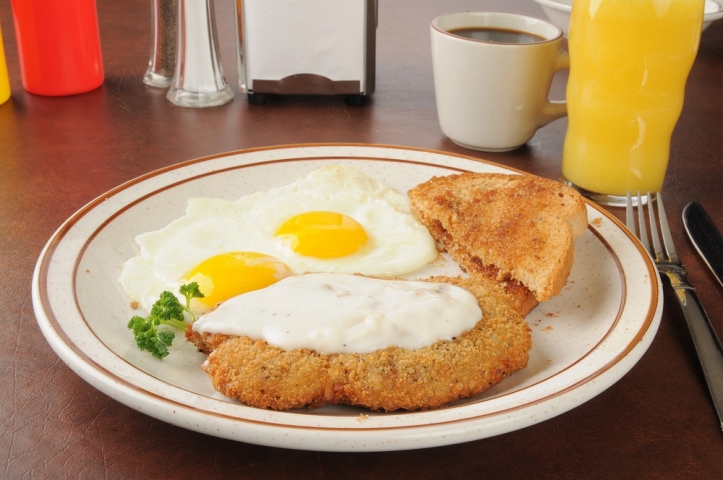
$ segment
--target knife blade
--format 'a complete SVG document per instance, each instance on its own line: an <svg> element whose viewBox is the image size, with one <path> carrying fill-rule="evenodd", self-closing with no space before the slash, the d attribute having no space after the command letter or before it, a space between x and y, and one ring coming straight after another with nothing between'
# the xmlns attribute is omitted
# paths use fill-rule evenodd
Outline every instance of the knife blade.
<svg viewBox="0 0 723 480"><path fill-rule="evenodd" d="M682 213L684 226L691 241L722 287L723 285L723 237L701 204L693 202L685 206Z"/></svg>

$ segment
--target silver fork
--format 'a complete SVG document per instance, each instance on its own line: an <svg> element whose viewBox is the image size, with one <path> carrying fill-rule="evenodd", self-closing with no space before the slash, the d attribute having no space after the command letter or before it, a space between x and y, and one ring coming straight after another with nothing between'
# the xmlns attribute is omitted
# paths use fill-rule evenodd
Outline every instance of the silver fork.
<svg viewBox="0 0 723 480"><path fill-rule="evenodd" d="M661 276L668 278L685 316L718 417L721 429L723 429L723 356L720 343L712 328L710 321L698 298L694 288L688 283L685 270L677 255L667 220L662 198L660 192L655 196L658 209L659 224L663 239L662 247L659 238L651 193L648 191L648 219L650 226L650 236L652 240L652 251L651 249L646 227L645 215L640 192L637 193L638 224L639 233L637 232L632 197L628 191L626 207L626 225L640 240L643 246L653 259Z"/></svg>

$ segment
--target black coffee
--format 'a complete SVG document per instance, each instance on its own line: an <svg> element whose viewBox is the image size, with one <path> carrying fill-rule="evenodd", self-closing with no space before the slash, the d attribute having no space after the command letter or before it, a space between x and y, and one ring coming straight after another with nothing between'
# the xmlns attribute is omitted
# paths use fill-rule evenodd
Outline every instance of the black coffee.
<svg viewBox="0 0 723 480"><path fill-rule="evenodd" d="M512 44L531 43L539 42L544 40L544 38L527 32L523 32L515 30L507 29L484 27L470 27L448 30L451 34L470 39L496 43L508 43Z"/></svg>

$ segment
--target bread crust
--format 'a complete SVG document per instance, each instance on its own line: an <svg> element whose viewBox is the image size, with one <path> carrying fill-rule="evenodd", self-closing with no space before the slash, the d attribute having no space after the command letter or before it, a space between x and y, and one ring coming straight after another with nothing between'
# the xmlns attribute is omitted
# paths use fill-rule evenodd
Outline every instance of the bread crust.
<svg viewBox="0 0 723 480"><path fill-rule="evenodd" d="M476 326L452 340L445 340L417 350L409 350L393 347L365 354L321 354L308 349L284 350L248 337L198 333L189 328L186 337L209 356L203 367L218 392L254 407L283 410L307 406L316 407L326 404L348 404L382 411L432 409L453 401L479 394L527 365L531 343L530 327L509 302L509 296L498 283L486 280L476 281L461 278L435 277L428 281L451 283L466 288L474 294L483 312L483 317Z"/></svg>
<svg viewBox="0 0 723 480"><path fill-rule="evenodd" d="M413 212L435 238L460 266L474 278L488 278L505 284L508 292L517 298L518 311L524 315L526 309L559 294L566 283L574 261L574 239L587 229L587 211L583 198L574 190L556 181L527 175L483 173L464 173L442 177L434 177L408 191Z"/></svg>

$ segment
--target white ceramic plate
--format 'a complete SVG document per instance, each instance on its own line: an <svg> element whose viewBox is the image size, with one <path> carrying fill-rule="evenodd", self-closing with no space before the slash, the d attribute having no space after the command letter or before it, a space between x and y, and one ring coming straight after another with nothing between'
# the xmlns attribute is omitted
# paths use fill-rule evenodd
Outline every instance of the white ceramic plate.
<svg viewBox="0 0 723 480"><path fill-rule="evenodd" d="M205 358L180 337L175 342L170 355L161 362L137 349L126 324L133 314L127 297L117 281L123 261L135 254L134 235L159 228L183 214L189 196L206 196L229 199L288 183L329 161L350 164L403 192L432 176L452 174L460 171L511 172L499 165L441 152L386 146L340 145L266 147L203 158L155 171L117 187L93 201L69 218L50 239L37 263L33 281L33 306L42 332L61 359L90 384L124 404L166 422L211 435L257 444L298 449L338 451L366 451L422 448L469 441L516 430L559 415L592 398L621 378L639 359L651 343L660 322L662 303L660 282L652 263L637 242L617 220L596 205L588 204L590 227L576 242L576 263L562 295L537 307L527 318L532 328L533 345L529 366L481 395L433 411L421 412L383 413L342 406L279 412L251 408L215 393L199 366Z"/></svg>

